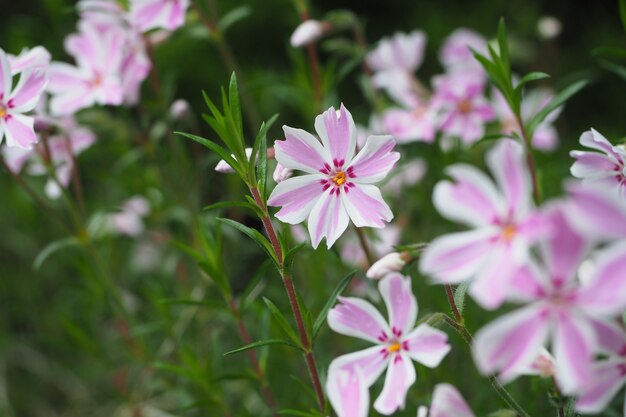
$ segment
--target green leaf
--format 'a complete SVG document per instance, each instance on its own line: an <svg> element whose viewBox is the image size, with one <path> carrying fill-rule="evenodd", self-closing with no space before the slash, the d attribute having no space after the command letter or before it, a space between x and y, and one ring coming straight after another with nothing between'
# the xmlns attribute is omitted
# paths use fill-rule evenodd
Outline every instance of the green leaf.
<svg viewBox="0 0 626 417"><path fill-rule="evenodd" d="M300 340L293 329L289 324L287 320L284 316L272 301L265 297L262 297L265 303L272 314L277 323L289 338L300 348L301 348Z"/></svg>
<svg viewBox="0 0 626 417"><path fill-rule="evenodd" d="M626 49L622 48L614 47L600 47L592 50L592 55L596 57L609 57L622 58L626 58Z"/></svg>
<svg viewBox="0 0 626 417"><path fill-rule="evenodd" d="M38 254L35 259L33 263L33 269L38 270L49 257L53 254L62 249L69 247L76 246L80 246L81 242L78 238L71 236L73 237L69 237L54 241L45 246Z"/></svg>
<svg viewBox="0 0 626 417"><path fill-rule="evenodd" d="M470 145L470 149L476 148L477 147L485 143L490 142L504 138L510 138L514 139L516 138L512 135L503 133L497 133L493 134L489 134L484 136L477 141Z"/></svg>
<svg viewBox="0 0 626 417"><path fill-rule="evenodd" d="M271 266L270 260L264 261L255 273L253 277L247 285L239 297L239 309L244 310L250 302L252 302L259 294L264 287L265 284L264 279L267 273L267 269Z"/></svg>
<svg viewBox="0 0 626 417"><path fill-rule="evenodd" d="M218 23L218 27L221 32L226 32L227 29L235 23L249 16L252 12L252 8L248 6L241 6L233 9L228 12L220 19Z"/></svg>
<svg viewBox="0 0 626 417"><path fill-rule="evenodd" d="M225 149L219 145L205 138L195 135L183 132L174 132L174 133L185 137L193 140L201 144L220 156L225 162L235 170L240 177L244 178L244 170L241 164Z"/></svg>
<svg viewBox="0 0 626 417"><path fill-rule="evenodd" d="M224 218L217 218L217 220L221 222L231 226L245 234L259 244L266 252L274 262L278 265L278 262L276 258L276 255L272 246L268 239L262 234L258 230L250 228L240 223L230 219Z"/></svg>
<svg viewBox="0 0 626 417"><path fill-rule="evenodd" d="M454 300L458 310L462 315L464 308L465 297L469 286L469 281L465 281L458 285L454 293Z"/></svg>
<svg viewBox="0 0 626 417"><path fill-rule="evenodd" d="M500 51L499 55L504 65L509 69L510 69L509 53L508 48L508 43L506 29L505 21L503 17L501 17L498 26L498 44Z"/></svg>
<svg viewBox="0 0 626 417"><path fill-rule="evenodd" d="M291 347L302 351L302 349L297 345L285 340L279 339L269 339L257 341L236 349L224 353L224 356L226 356L237 353L243 352L247 350L269 345L283 345Z"/></svg>
<svg viewBox="0 0 626 417"><path fill-rule="evenodd" d="M306 242L302 242L304 243L300 243L289 250L284 257L284 259L283 264L288 267L290 265L298 251L308 245L307 244Z"/></svg>
<svg viewBox="0 0 626 417"><path fill-rule="evenodd" d="M259 190L263 199L265 199L267 178L267 168L268 164L267 159L267 133L269 129L278 118L278 114L274 114L266 123L263 123L255 141L260 143L258 144L259 153L256 170Z"/></svg>
<svg viewBox="0 0 626 417"><path fill-rule="evenodd" d="M240 101L240 97L238 88L237 79L235 72L233 72L230 79L229 86L228 102L229 102L230 113L235 123L237 133L243 133L242 120L242 115ZM241 147L245 148L245 144L241 143ZM243 140L243 137L240 138Z"/></svg>
<svg viewBox="0 0 626 417"><path fill-rule="evenodd" d="M612 72L617 75L624 80L626 80L626 67L623 66L612 62L607 60L600 60L600 65L604 68Z"/></svg>
<svg viewBox="0 0 626 417"><path fill-rule="evenodd" d="M570 85L558 93L547 106L540 111L529 121L526 129L528 133L529 138L532 138L536 128L549 114L562 105L569 99L581 90L588 84L588 80L581 80Z"/></svg>
<svg viewBox="0 0 626 417"><path fill-rule="evenodd" d="M356 273L356 271L352 271L345 277L341 280L334 290L330 296L328 300L320 312L313 325L313 339L315 338L320 329L323 325L325 323L328 312L332 307L335 303L338 297L349 284Z"/></svg>
<svg viewBox="0 0 626 417"><path fill-rule="evenodd" d="M225 300L229 300L232 296L232 291L227 277L225 273L223 268L215 267L211 262L205 261L201 261L197 264L204 273L213 281L220 291L223 296Z"/></svg>
<svg viewBox="0 0 626 417"><path fill-rule="evenodd" d="M248 202L234 201L228 201L224 202L220 202L209 205L202 208L203 211L209 211L217 209L235 207L247 208L253 211L258 215L262 215L262 213L256 205L257 204L252 204Z"/></svg>
<svg viewBox="0 0 626 417"><path fill-rule="evenodd" d="M524 85L530 82L547 78L551 77L547 74L542 72L531 72L523 77L516 86L515 90L520 92Z"/></svg>
<svg viewBox="0 0 626 417"><path fill-rule="evenodd" d="M619 9L621 21L624 28L626 31L626 0L619 0Z"/></svg>

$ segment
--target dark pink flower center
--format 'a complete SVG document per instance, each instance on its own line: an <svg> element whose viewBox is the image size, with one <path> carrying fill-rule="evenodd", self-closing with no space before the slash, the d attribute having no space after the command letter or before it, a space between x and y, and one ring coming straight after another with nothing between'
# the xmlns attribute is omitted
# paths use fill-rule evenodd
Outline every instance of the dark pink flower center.
<svg viewBox="0 0 626 417"><path fill-rule="evenodd" d="M462 99L458 104L458 111L463 114L466 114L471 112L473 108L472 103L470 100L466 99Z"/></svg>
<svg viewBox="0 0 626 417"><path fill-rule="evenodd" d="M345 171L342 167L345 161L336 159L333 161L334 167L333 169L329 164L325 163L323 168L319 170L323 174L327 175L327 178L320 180L324 191L332 187L331 194L336 194L338 197L341 190L348 194L350 189L356 185L349 180L356 177L353 167L348 167Z"/></svg>

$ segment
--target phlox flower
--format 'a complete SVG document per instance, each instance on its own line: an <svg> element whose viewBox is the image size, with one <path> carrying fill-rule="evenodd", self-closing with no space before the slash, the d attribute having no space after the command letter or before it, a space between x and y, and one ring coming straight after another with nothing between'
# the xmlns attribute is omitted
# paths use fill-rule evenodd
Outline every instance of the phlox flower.
<svg viewBox="0 0 626 417"><path fill-rule="evenodd" d="M335 371L329 374L326 383L326 389L329 400L338 417L367 417L369 409L369 391L360 368L352 368Z"/></svg>
<svg viewBox="0 0 626 417"><path fill-rule="evenodd" d="M322 142L304 130L284 126L285 140L275 142L275 157L278 163L289 169L305 171L306 175L290 178L279 183L272 192L268 200L268 205L282 207L275 215L281 221L291 224L298 224L307 219L312 245L316 249L324 236L329 249L346 229L350 220L358 227L370 227L381 228L394 217L391 210L382 198L380 191L374 184L384 179L399 158L399 154L393 151L396 141L390 136L369 136L365 145L356 155L356 128L350 112L342 105L338 111L331 108L315 119L315 128Z"/></svg>
<svg viewBox="0 0 626 417"><path fill-rule="evenodd" d="M412 187L419 183L424 177L428 169L427 163L421 158L415 158L399 166L394 173L391 181L387 182L383 187L383 192L391 195L396 198L402 198L405 188Z"/></svg>
<svg viewBox="0 0 626 417"><path fill-rule="evenodd" d="M163 28L171 31L176 29L184 24L186 11L190 4L189 0L130 0L130 20L140 31L145 32L157 28Z"/></svg>
<svg viewBox="0 0 626 417"><path fill-rule="evenodd" d="M439 112L440 130L449 137L458 137L466 144L474 143L484 135L485 123L494 119L496 114L483 95L484 81L470 73L456 73L437 76L433 79L433 83L435 91L431 104Z"/></svg>
<svg viewBox="0 0 626 417"><path fill-rule="evenodd" d="M485 80L486 76L480 64L473 56L472 49L484 55L487 53L487 40L482 36L473 30L465 28L459 28L447 37L440 50L439 57L447 72L471 72L473 76L481 77Z"/></svg>
<svg viewBox="0 0 626 417"><path fill-rule="evenodd" d="M420 417L475 417L475 416L462 396L456 388L450 384L444 383L436 385L433 392L430 410L427 410L426 407L420 407L417 416Z"/></svg>
<svg viewBox="0 0 626 417"><path fill-rule="evenodd" d="M553 124L561 113L562 107L558 107L549 114L536 128L532 138L531 143L533 148L545 151L550 151L555 149L558 143L558 134ZM522 119L525 123L533 117L549 104L553 97L552 91L545 88L538 88L529 91L524 97L521 104L521 113ZM502 133L507 134L511 134L515 133L521 136L521 134L518 122L501 93L494 89L492 96L492 104L502 128Z"/></svg>
<svg viewBox="0 0 626 417"><path fill-rule="evenodd" d="M580 144L587 148L592 149L592 151L571 151L569 155L576 159L570 170L573 176L591 182L607 187L618 190L622 196L626 195L626 148L623 146L614 146L601 134L594 129L583 133L580 138Z"/></svg>
<svg viewBox="0 0 626 417"><path fill-rule="evenodd" d="M385 110L381 117L381 122L387 132L396 138L399 143L407 143L415 141L421 141L431 143L435 140L438 122L437 109L422 100L413 100L414 104L403 108L395 107Z"/></svg>
<svg viewBox="0 0 626 417"><path fill-rule="evenodd" d="M598 253L595 268L588 281L582 282L577 277L578 268L588 253L588 243L567 222L562 207L555 205L548 208L546 216L553 226L553 233L538 245L540 263L532 258L514 274L508 296L510 300L525 303L524 307L500 317L477 332L475 337L472 351L479 370L484 374L499 373L500 378L506 382L515 377L535 361L548 339L559 385L565 393L574 393L590 381L592 374L591 364L594 354L601 349L602 330L609 326L614 316L621 313L626 305L626 243L622 242L609 246Z"/></svg>
<svg viewBox="0 0 626 417"><path fill-rule="evenodd" d="M566 185L569 196L566 213L571 224L588 239L607 241L626 238L626 206L623 194L617 193L615 189L604 187L589 183L572 182Z"/></svg>
<svg viewBox="0 0 626 417"><path fill-rule="evenodd" d="M29 149L38 141L34 131L34 117L25 115L37 106L46 85L46 76L43 70L25 70L20 75L18 84L13 89L13 72L6 53L0 48L0 142L5 137L7 146Z"/></svg>
<svg viewBox="0 0 626 417"><path fill-rule="evenodd" d="M495 178L496 183L476 168L465 164L456 164L446 170L455 182L441 181L434 187L433 202L438 211L446 218L463 223L473 228L472 230L448 234L434 239L422 254L420 261L421 272L432 277L435 282L456 284L469 279L473 280L469 292L483 307L490 309L498 307L505 299L513 271L528 260L531 245L543 234L548 231L546 223L535 209L532 201L530 179L525 163L525 154L522 146L513 140L503 139L496 143L486 154L487 165Z"/></svg>
<svg viewBox="0 0 626 417"><path fill-rule="evenodd" d="M338 357L331 362L328 374L330 379L336 378L337 372L360 372L368 388L387 370L383 389L374 404L374 408L381 414L389 415L404 407L407 391L417 378L412 360L432 368L437 366L450 350L445 333L426 324L422 324L415 328L418 309L417 302L412 292L410 278L393 272L379 282L379 289L389 315L389 322L385 321L380 313L369 302L356 298L339 297L340 303L328 313L328 325L336 332L366 340L375 344L369 348ZM344 398L338 397L333 404L336 410L342 409Z"/></svg>
<svg viewBox="0 0 626 417"><path fill-rule="evenodd" d="M31 49L25 47L20 54L16 56L8 54L8 58L13 76L26 70L39 70L46 71L52 57L47 49L41 46L37 46Z"/></svg>

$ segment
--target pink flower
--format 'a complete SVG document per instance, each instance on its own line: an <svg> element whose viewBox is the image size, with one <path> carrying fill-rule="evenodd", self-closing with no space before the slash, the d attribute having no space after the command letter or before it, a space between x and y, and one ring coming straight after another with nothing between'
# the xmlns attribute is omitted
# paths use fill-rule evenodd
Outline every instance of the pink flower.
<svg viewBox="0 0 626 417"><path fill-rule="evenodd" d="M624 385L626 382L626 335L622 327L617 325L612 325L605 328L605 341L611 341L610 346L608 346L608 357L593 364L591 372L591 377L579 392L576 407L577 411L584 413L595 414L599 413L606 409L610 401Z"/></svg>
<svg viewBox="0 0 626 417"><path fill-rule="evenodd" d="M571 172L573 176L579 178L618 190L622 196L626 195L626 149L622 146L614 146L601 134L594 129L583 133L580 138L580 144L594 151L571 151L570 155L577 160L571 167Z"/></svg>
<svg viewBox="0 0 626 417"><path fill-rule="evenodd" d="M520 144L512 140L505 139L500 141L487 153L486 162L496 180L496 184L479 170L469 165L459 164L448 167L447 172L456 182L442 181L435 186L433 202L438 211L448 219L461 222L473 228L472 230L448 234L434 239L421 256L420 269L424 274L429 275L437 282L456 283L471 279L470 294L484 307L490 309L498 307L506 296L513 272L528 260L531 246L547 229L541 215L535 211L531 195L530 178L526 168L524 150Z"/></svg>
<svg viewBox="0 0 626 417"><path fill-rule="evenodd" d="M435 140L436 131L438 122L436 109L426 103L418 103L414 107L405 109L399 108L392 108L385 110L382 116L382 123L386 131L397 139L398 143L408 143L416 141L421 141L431 143Z"/></svg>
<svg viewBox="0 0 626 417"><path fill-rule="evenodd" d="M328 314L328 323L333 330L341 334L357 337L375 343L373 347L338 357L330 364L329 375L339 372L350 372L358 370L362 373L364 383L369 388L387 368L387 372L383 389L373 406L379 413L388 415L404 407L407 391L415 381L415 371L412 359L430 368L437 366L450 350L445 333L424 323L414 328L418 310L417 303L411 289L411 279L396 273L389 275L380 281L379 289L389 314L389 324L385 321L379 312L369 302L356 298L339 297L340 304L334 307ZM339 397L335 409L341 408L343 399Z"/></svg>
<svg viewBox="0 0 626 417"><path fill-rule="evenodd" d="M608 326L615 315L620 314L626 306L626 245L622 242L603 249L597 257L596 269L588 282L581 282L575 278L580 264L588 252L588 243L570 227L566 220L561 207L553 206L548 209L547 217L553 225L554 234L538 246L540 263L531 259L514 274L508 294L509 299L525 303L524 307L502 316L479 331L474 339L473 352L477 366L484 375L498 372L502 381L509 381L535 361L546 342L549 338L559 385L566 394L576 392L592 378L591 363L594 353L601 349L599 329Z"/></svg>
<svg viewBox="0 0 626 417"><path fill-rule="evenodd" d="M355 156L356 146L356 128L350 113L342 104L339 111L331 108L316 118L315 127L322 141L303 130L283 126L286 140L275 142L276 161L286 168L305 171L307 175L291 178L279 183L270 195L268 205L282 207L276 214L277 218L286 223L297 224L308 218L308 226L313 248L317 247L325 236L329 249L346 229L350 220L358 227L370 227L381 228L394 217L391 211L382 198L380 191L374 184L384 179L399 158L399 154L393 151L396 141L390 136L370 136L362 150Z"/></svg>
<svg viewBox="0 0 626 417"><path fill-rule="evenodd" d="M424 56L427 37L424 32L416 30L408 34L399 32L393 36L381 39L375 49L368 54L366 58L366 62L373 71L380 72L391 70L402 70L408 73L413 73L421 66Z"/></svg>
<svg viewBox="0 0 626 417"><path fill-rule="evenodd" d="M341 369L329 373L326 384L326 389L328 396L330 402L336 412L338 417L367 417L369 409L369 395L368 386L366 385L360 368L352 368L348 370Z"/></svg>
<svg viewBox="0 0 626 417"><path fill-rule="evenodd" d="M123 101L124 92L120 72L123 58L124 36L123 31L113 28L105 33L100 33L96 27L85 22L81 27L81 33L70 35L66 40L66 48L70 54L74 56L77 66L54 62L50 65L48 90L52 95L50 107L52 115L69 115L81 109L89 107L95 104L108 105L120 105Z"/></svg>
<svg viewBox="0 0 626 417"><path fill-rule="evenodd" d="M571 224L585 236L589 239L605 240L626 239L626 205L623 194L616 194L616 190L595 185L575 182L566 185L570 197L568 201L566 213Z"/></svg>
<svg viewBox="0 0 626 417"><path fill-rule="evenodd" d="M5 137L7 146L12 147L18 147L29 150L37 140L33 126L35 118L24 114L33 110L36 106L46 85L45 72L40 70L26 70L22 72L15 88L12 87L12 69L5 52L0 48L0 142Z"/></svg>
<svg viewBox="0 0 626 417"><path fill-rule="evenodd" d="M558 133L552 124L557 119L563 107L559 107L550 113L536 128L531 141L533 148L539 149L545 151L550 151L555 149L558 143ZM549 89L539 88L530 91L524 97L521 107L521 115L524 122L527 122L547 105L553 99L553 94ZM493 107L502 126L502 133L507 134L511 134L516 133L521 136L518 122L509 107L501 93L494 89L492 96L492 101Z"/></svg>
<svg viewBox="0 0 626 417"><path fill-rule="evenodd" d="M443 383L436 385L433 393L430 411L427 417L475 417L473 413L464 399L456 388L449 384Z"/></svg>
<svg viewBox="0 0 626 417"><path fill-rule="evenodd" d="M471 72L484 78L485 74L480 64L474 57L471 48L484 55L487 53L487 43L486 39L476 32L465 28L461 28L456 30L450 35L446 39L440 51L439 57L441 62L446 68L447 72Z"/></svg>
<svg viewBox="0 0 626 417"><path fill-rule="evenodd" d="M137 236L143 232L145 228L142 218L149 214L150 210L150 205L148 200L141 196L134 196L123 203L121 212L108 215L109 227L113 230L120 234L130 236L132 237Z"/></svg>
<svg viewBox="0 0 626 417"><path fill-rule="evenodd" d="M458 137L466 144L474 143L484 135L484 125L495 118L495 113L483 95L484 81L470 73L455 73L436 77L433 81L435 91L431 106L439 111L440 130L448 136Z"/></svg>
<svg viewBox="0 0 626 417"><path fill-rule="evenodd" d="M50 63L51 57L50 53L43 46L37 46L31 49L24 48L18 56L8 55L9 64L10 64L13 76L26 70L40 70L45 71Z"/></svg>
<svg viewBox="0 0 626 417"><path fill-rule="evenodd" d="M395 171L391 181L387 182L383 187L383 191L391 195L396 198L402 198L405 188L414 186L420 182L424 177L428 169L426 162L421 158L415 158L406 163L399 166Z"/></svg>
<svg viewBox="0 0 626 417"><path fill-rule="evenodd" d="M181 26L185 23L185 18L186 10L190 4L189 0L130 0L130 20L140 31L145 32L157 28L164 28L170 30L174 30Z"/></svg>

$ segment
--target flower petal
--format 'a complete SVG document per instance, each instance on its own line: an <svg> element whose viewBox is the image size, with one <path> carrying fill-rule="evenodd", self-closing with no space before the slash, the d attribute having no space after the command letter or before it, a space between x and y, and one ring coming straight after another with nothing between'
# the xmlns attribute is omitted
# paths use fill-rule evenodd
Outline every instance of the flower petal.
<svg viewBox="0 0 626 417"><path fill-rule="evenodd" d="M431 276L434 281L438 282L457 283L474 276L483 266L489 258L494 245L494 240L498 235L498 229L487 227L474 230L449 234L435 238L421 255L419 267L422 274Z"/></svg>
<svg viewBox="0 0 626 417"><path fill-rule="evenodd" d="M456 388L452 385L443 383L444 384L437 384L433 392L430 412L429 417L474 417L474 415L464 399Z"/></svg>
<svg viewBox="0 0 626 417"><path fill-rule="evenodd" d="M326 386L326 391L330 402L338 417L367 417L369 409L369 391L367 386L364 382L362 373L359 368L348 370L339 370L329 371Z"/></svg>
<svg viewBox="0 0 626 417"><path fill-rule="evenodd" d="M11 91L12 87L12 77L11 68L9 63L8 58L4 50L0 49L0 97L8 97Z"/></svg>
<svg viewBox="0 0 626 417"><path fill-rule="evenodd" d="M359 369L362 375L364 384L369 387L375 383L383 372L387 367L389 360L389 356L385 347L378 346L374 346L369 348L337 357L331 363L329 369L329 374L342 370L349 371Z"/></svg>
<svg viewBox="0 0 626 417"><path fill-rule="evenodd" d="M322 184L320 182L324 177L321 175L304 175L298 177L290 178L277 184L270 196L268 200L268 205L282 207L275 216L283 222L291 224L297 224L305 220L309 215L314 205L323 194Z"/></svg>
<svg viewBox="0 0 626 417"><path fill-rule="evenodd" d="M336 332L370 341L374 343L380 343L387 340L392 337L389 327L387 323L379 312L373 305L366 301L358 298L346 297L339 297L339 304L329 311L327 319L330 328Z"/></svg>
<svg viewBox="0 0 626 417"><path fill-rule="evenodd" d="M4 130L7 146L13 146L25 149L30 149L33 144L37 143L37 138L35 134L33 126L34 124L34 118L18 114L12 114L4 119Z"/></svg>
<svg viewBox="0 0 626 417"><path fill-rule="evenodd" d="M608 355L619 355L623 356L626 352L626 333L622 326L611 320L591 318L590 322L593 327L598 345L598 350Z"/></svg>
<svg viewBox="0 0 626 417"><path fill-rule="evenodd" d="M569 394L576 392L590 380L591 376L591 368L590 368L594 346L595 336L592 328L586 319L575 315L567 311L560 311L556 318L552 344L552 349L554 354L557 373L556 375L559 386L564 393Z"/></svg>
<svg viewBox="0 0 626 417"><path fill-rule="evenodd" d="M596 263L596 269L590 282L584 284L578 292L576 302L582 308L586 311L595 314L606 316L610 316L621 313L626 307L626 242L622 241L614 244L606 248L598 255Z"/></svg>
<svg viewBox="0 0 626 417"><path fill-rule="evenodd" d="M591 179L603 178L609 176L614 176L616 173L615 169L618 165L614 159L602 154L596 152L578 151L571 151L570 156L576 159L576 160L569 170L574 177L581 178L593 178Z"/></svg>
<svg viewBox="0 0 626 417"><path fill-rule="evenodd" d="M502 139L486 154L486 162L500 187L503 191L507 203L507 207L509 215L523 215L527 213L532 205L530 178L525 162L525 156L523 147L518 143L509 139Z"/></svg>
<svg viewBox="0 0 626 417"><path fill-rule="evenodd" d="M350 164L355 181L359 183L375 183L384 179L400 157L399 152L393 152L396 142L392 136L369 136L365 145L352 161Z"/></svg>
<svg viewBox="0 0 626 417"><path fill-rule="evenodd" d="M330 248L346 229L349 223L349 217L343 204L338 192L333 194L334 187L331 187L321 195L317 202L314 204L308 219L308 226L313 248L317 248L322 238L326 237L327 248Z"/></svg>
<svg viewBox="0 0 626 417"><path fill-rule="evenodd" d="M595 364L591 372L591 377L586 385L580 391L575 407L577 411L587 414L595 414L604 411L607 407L610 401L622 387L626 381L625 365L624 360L620 359L614 359Z"/></svg>
<svg viewBox="0 0 626 417"><path fill-rule="evenodd" d="M500 317L478 331L475 336L472 351L478 369L485 375L491 374L500 371L500 379L507 382L516 377L518 372L528 368L537 357L548 335L549 325L547 310L531 305Z"/></svg>
<svg viewBox="0 0 626 417"><path fill-rule="evenodd" d="M471 226L479 226L492 223L494 219L499 219L503 201L491 180L484 174L472 166L461 164L457 164L447 168L447 172L456 182L441 181L437 184L433 193L433 203L441 215L451 220L461 222Z"/></svg>
<svg viewBox="0 0 626 417"><path fill-rule="evenodd" d="M448 337L446 333L432 327L427 324L421 324L405 337L402 339L406 344L407 354L410 358L425 366L432 368L437 367L450 350L451 346L447 343Z"/></svg>
<svg viewBox="0 0 626 417"><path fill-rule="evenodd" d="M23 113L34 109L40 98L47 83L45 72L41 71L28 71L28 70L21 73L19 82L11 95L11 97L13 104L13 111Z"/></svg>
<svg viewBox="0 0 626 417"><path fill-rule="evenodd" d="M609 239L626 237L626 208L622 199L610 190L600 187L595 187L571 181L566 187L571 197L567 204L566 213L568 220L573 227L583 233L585 237Z"/></svg>
<svg viewBox="0 0 626 417"><path fill-rule="evenodd" d="M406 355L401 353L394 356L391 360L388 366L384 385L383 389L374 404L374 408L380 413L384 415L390 415L399 409L404 409L407 392L416 379L416 375L414 366L410 358Z"/></svg>
<svg viewBox="0 0 626 417"><path fill-rule="evenodd" d="M416 320L418 309L417 302L412 292L410 277L406 277L398 273L393 273L388 275L379 282L379 290L387 308L392 333L397 336L402 335L406 335L414 325Z"/></svg>
<svg viewBox="0 0 626 417"><path fill-rule="evenodd" d="M330 171L330 158L328 152L314 136L307 132L301 129L295 129L284 125L285 141L276 141L274 145L276 161L283 166L292 169L301 170L313 174L319 174L322 169L327 165Z"/></svg>
<svg viewBox="0 0 626 417"><path fill-rule="evenodd" d="M378 187L368 184L356 184L351 187L344 186L341 196L341 200L352 222L358 227L366 227L383 228L385 224L393 219L393 215L389 207L383 199Z"/></svg>
<svg viewBox="0 0 626 417"><path fill-rule="evenodd" d="M356 146L356 128L351 114L342 103L338 112L333 106L322 114L316 117L315 124L315 128L321 139L325 149L330 152L330 156L334 166L341 169L353 159Z"/></svg>

